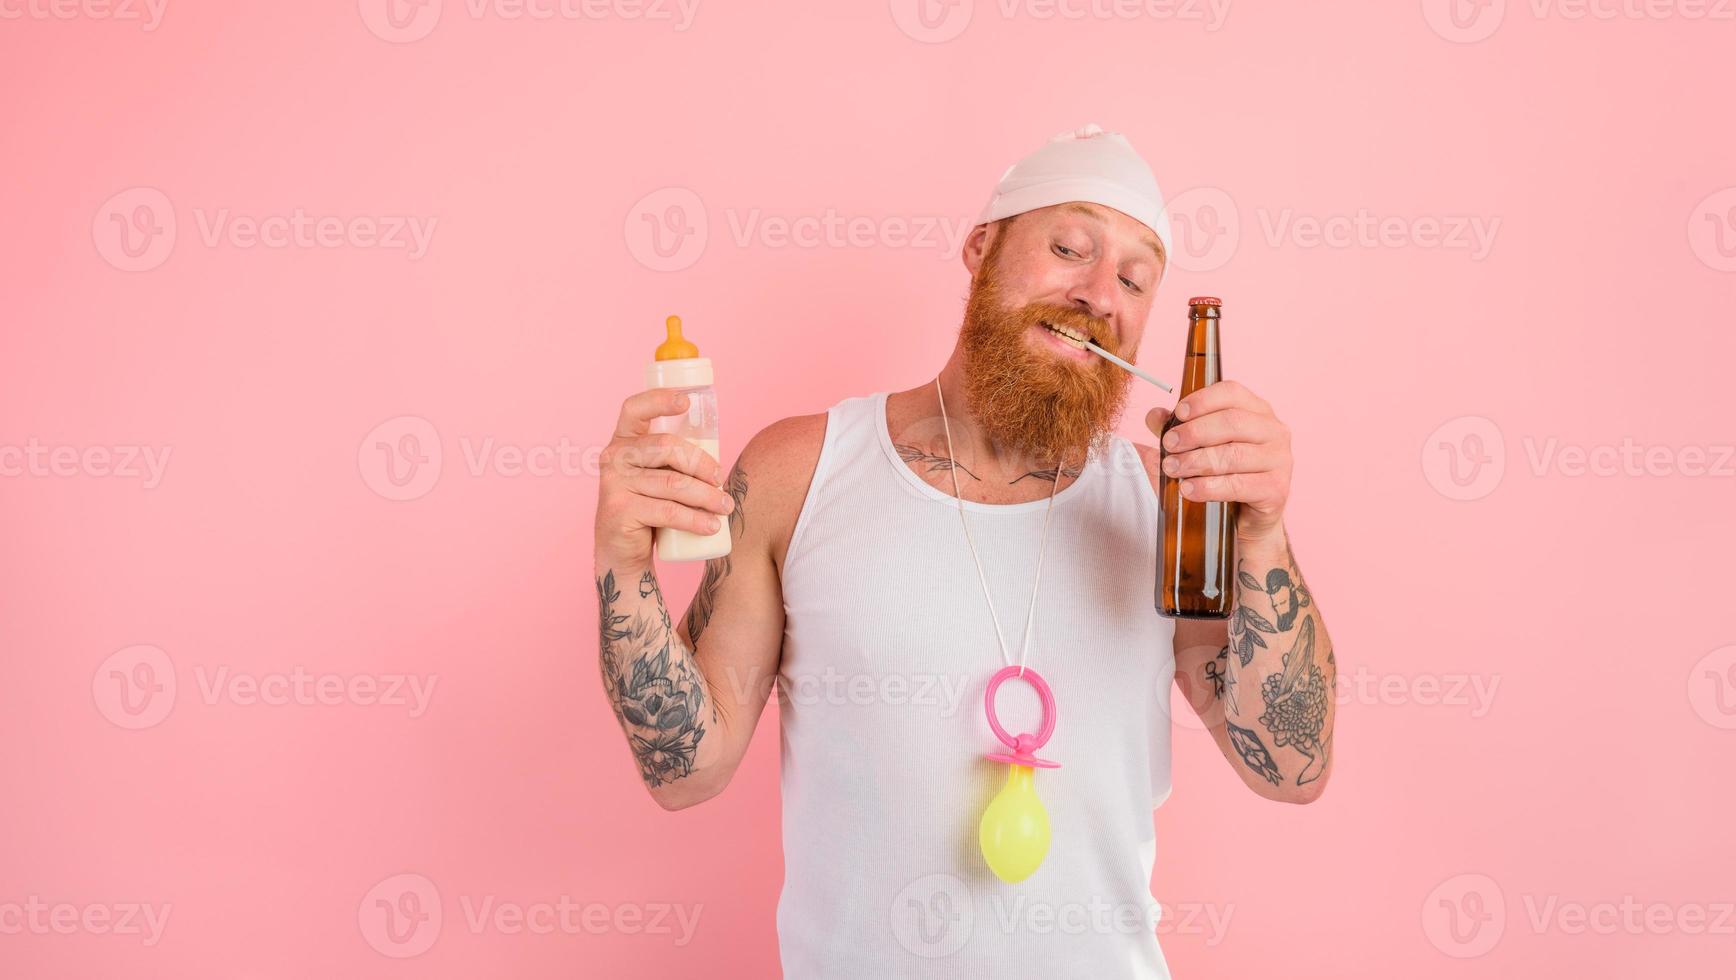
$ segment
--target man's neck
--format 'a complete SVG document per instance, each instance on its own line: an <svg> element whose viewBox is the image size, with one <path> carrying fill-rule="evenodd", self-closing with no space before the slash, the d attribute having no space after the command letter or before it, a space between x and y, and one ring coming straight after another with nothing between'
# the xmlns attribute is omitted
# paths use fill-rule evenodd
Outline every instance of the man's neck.
<svg viewBox="0 0 1736 980"><path fill-rule="evenodd" d="M1044 497L1069 485L1078 475L1086 454L1079 450L1068 457L1062 468L1060 488L1054 487L1056 459L1036 459L1028 453L995 443L982 428L968 397L960 358L956 354L939 373L940 386L945 398L945 425L934 381L888 396L888 431L897 450L914 472L948 494L952 493L952 466L956 465L960 489L967 500L995 503L1011 503ZM947 444L946 427L951 427L951 453Z"/></svg>

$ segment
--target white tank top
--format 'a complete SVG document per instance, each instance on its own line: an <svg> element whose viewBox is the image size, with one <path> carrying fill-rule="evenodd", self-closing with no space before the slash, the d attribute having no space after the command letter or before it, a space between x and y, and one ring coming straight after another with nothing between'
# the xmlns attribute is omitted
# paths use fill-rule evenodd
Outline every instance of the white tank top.
<svg viewBox="0 0 1736 980"><path fill-rule="evenodd" d="M788 549L781 583L787 619L780 676L782 824L786 874L777 914L782 965L789 978L1168 978L1155 930L1160 908L1149 892L1155 857L1154 810L1171 792L1170 690L1173 677L1173 623L1154 611L1158 502L1133 445L1118 436L1055 496L1028 664L1050 683L1058 707L1054 735L1037 754L1062 766L1036 771L1035 785L1052 822L1052 846L1039 870L1019 884L1004 884L988 869L978 846L978 820L1007 777L1008 766L983 757L1005 749L988 727L983 708L984 687L1004 663L952 496L928 485L902 461L887 431L885 393L844 400L830 409L821 455ZM969 520L1008 647L1016 660L1022 646L1047 497L1007 506L967 502ZM1013 679L998 692L999 718L1010 734L1036 730L1040 711L1030 686Z"/></svg>

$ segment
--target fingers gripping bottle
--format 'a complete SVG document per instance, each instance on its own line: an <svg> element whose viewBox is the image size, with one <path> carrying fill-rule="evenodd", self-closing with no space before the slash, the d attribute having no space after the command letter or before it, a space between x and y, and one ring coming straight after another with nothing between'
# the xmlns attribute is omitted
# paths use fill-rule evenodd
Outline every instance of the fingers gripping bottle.
<svg viewBox="0 0 1736 980"><path fill-rule="evenodd" d="M1177 618L1222 619L1230 617L1233 602L1234 534L1237 507L1233 502L1188 500L1180 494L1180 480L1163 474L1160 479L1161 497L1157 610L1165 616ZM1196 297L1189 300L1190 322L1180 399L1223 379L1218 326L1221 313L1221 301L1213 297ZM1161 428L1164 435L1178 423L1173 416Z"/></svg>
<svg viewBox="0 0 1736 980"><path fill-rule="evenodd" d="M688 408L685 413L653 419L651 431L673 434L687 440L721 462L716 396L713 386L713 371L710 359L700 357L698 347L682 337L680 317L670 315L666 321L668 339L656 348L654 361L647 367L647 387L677 389L688 395ZM709 535L668 527L657 527L654 532L657 559L665 562L704 560L728 555L731 550L730 524L727 518L720 518L719 530Z"/></svg>

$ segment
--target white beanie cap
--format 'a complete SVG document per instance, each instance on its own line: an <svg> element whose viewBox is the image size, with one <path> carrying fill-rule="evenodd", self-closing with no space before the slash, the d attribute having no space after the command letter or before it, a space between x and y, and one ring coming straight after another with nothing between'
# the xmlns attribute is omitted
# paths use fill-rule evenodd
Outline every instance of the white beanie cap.
<svg viewBox="0 0 1736 980"><path fill-rule="evenodd" d="M1040 208L1076 201L1100 204L1122 212L1152 229L1168 256L1171 251L1170 226L1160 188L1148 165L1121 133L1103 131L1097 124L1088 124L1072 131L1061 133L1007 169L994 190L977 223L982 224Z"/></svg>

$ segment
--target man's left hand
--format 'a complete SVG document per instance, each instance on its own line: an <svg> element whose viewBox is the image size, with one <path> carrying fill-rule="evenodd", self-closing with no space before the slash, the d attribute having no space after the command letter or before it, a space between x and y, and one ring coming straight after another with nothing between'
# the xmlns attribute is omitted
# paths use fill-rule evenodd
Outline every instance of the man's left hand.
<svg viewBox="0 0 1736 980"><path fill-rule="evenodd" d="M1160 407L1150 410L1145 421L1154 435L1161 434L1163 474L1181 480L1180 491L1185 499L1196 501L1234 501L1241 504L1236 519L1236 537L1251 540L1281 533L1282 516L1289 492L1293 461L1289 428L1275 416L1270 405L1239 382L1225 379L1187 395L1175 408L1177 423L1166 433L1160 432L1171 414Z"/></svg>

